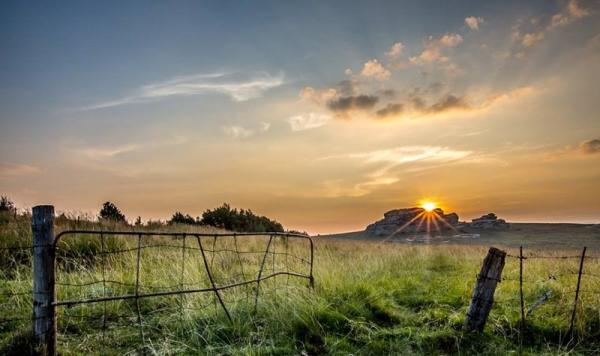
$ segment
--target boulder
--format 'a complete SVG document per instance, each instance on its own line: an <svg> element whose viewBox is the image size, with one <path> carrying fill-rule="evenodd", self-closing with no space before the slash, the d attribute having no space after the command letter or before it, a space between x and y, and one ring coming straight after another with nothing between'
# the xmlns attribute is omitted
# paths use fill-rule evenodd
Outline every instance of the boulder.
<svg viewBox="0 0 600 356"><path fill-rule="evenodd" d="M484 215L479 218L473 219L469 225L469 228L477 230L506 230L510 228L510 225L503 219L499 219L493 212L488 214Z"/></svg>
<svg viewBox="0 0 600 356"><path fill-rule="evenodd" d="M430 221L429 228L431 233L442 232L450 230L460 222L457 213L444 214L443 210L438 208L428 214L423 208L415 207L411 208L397 209L386 212L383 219L367 226L366 231L369 235L386 236L405 233L413 233L428 232L427 216ZM424 216L419 217L420 213Z"/></svg>

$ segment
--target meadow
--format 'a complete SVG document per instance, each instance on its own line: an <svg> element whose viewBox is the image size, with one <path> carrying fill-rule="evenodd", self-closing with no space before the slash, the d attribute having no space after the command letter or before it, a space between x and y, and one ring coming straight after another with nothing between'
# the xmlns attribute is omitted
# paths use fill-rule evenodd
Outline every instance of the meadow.
<svg viewBox="0 0 600 356"><path fill-rule="evenodd" d="M309 288L306 280L283 276L264 281L261 286L258 310L254 311L254 285L224 290L223 297L232 318L231 322L211 293L192 294L140 299L138 306L132 301L115 301L58 308L58 349L60 354L218 354L245 355L330 354L334 355L419 354L596 354L600 352L600 273L600 260L586 259L574 339L567 336L577 278L578 258L525 260L524 294L528 313L525 331L520 334L519 265L517 259L507 258L502 281L498 286L495 302L484 333L466 333L463 326L476 276L488 249L486 245L414 245L319 238L315 238L314 289ZM83 298L111 293L115 295L131 293L135 279L135 251L103 255L101 251L122 251L138 242L117 237L106 239L104 247L97 238L74 236L61 241L59 256L57 295L59 299ZM25 354L31 351L31 295L31 267L26 253L1 253L0 320L16 317L24 319L0 323L0 354ZM142 249L141 280L143 291L149 292L183 284L205 284L206 280L197 251L165 248L157 249ZM242 263L229 253L215 253L211 260L217 283L226 283L257 273L261 258L244 255ZM273 254L266 264L268 273L284 269L306 273L307 248L303 242L278 240L274 251L290 251L287 261ZM24 216L2 223L0 235L0 247L26 245L32 240L28 217ZM56 221L56 232L76 228L100 228L97 223L64 218ZM252 237L238 240L240 251L264 251L265 238ZM525 253L549 256L577 255L575 250L544 250L526 249ZM203 227L163 226L161 231L218 232ZM233 248L231 240L213 242L207 238L206 244L212 252ZM178 246L184 241L159 236L151 243ZM108 285L68 286L96 280L121 281ZM519 253L514 247L503 248L511 255ZM587 255L600 256L599 251L592 247ZM103 229L125 229L121 226L102 226ZM141 325L137 317L138 307L142 316ZM188 238L189 247L198 242Z"/></svg>

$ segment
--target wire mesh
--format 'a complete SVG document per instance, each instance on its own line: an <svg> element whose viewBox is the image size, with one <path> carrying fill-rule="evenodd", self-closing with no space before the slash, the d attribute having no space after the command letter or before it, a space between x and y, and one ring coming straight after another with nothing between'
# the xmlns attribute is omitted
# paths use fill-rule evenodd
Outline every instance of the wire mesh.
<svg viewBox="0 0 600 356"><path fill-rule="evenodd" d="M276 303L278 294L313 285L313 243L309 236L290 234L266 233L199 234L193 233L144 233L101 231L66 231L56 236L55 247L57 259L56 282L57 299L53 304L57 307L58 341L77 352L86 352L98 337L112 342L103 344L110 348L125 348L138 345L136 352L141 353L160 338L164 339L165 330L178 330L184 334L188 323L197 323L234 322L236 318L252 317L259 313L264 299L266 304Z"/></svg>

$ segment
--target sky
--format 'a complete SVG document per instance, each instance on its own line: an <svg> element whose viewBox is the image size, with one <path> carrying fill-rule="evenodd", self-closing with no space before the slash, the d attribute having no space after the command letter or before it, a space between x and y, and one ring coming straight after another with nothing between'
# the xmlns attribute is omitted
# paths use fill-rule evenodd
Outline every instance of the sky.
<svg viewBox="0 0 600 356"><path fill-rule="evenodd" d="M225 202L279 220L286 228L321 233L361 230L391 209L414 206L427 199L467 220L492 211L510 221L571 222L600 223L600 1L546 0L541 1L309 1L43 2L3 1L0 5L0 194L8 196L21 208L53 203L58 211L96 214L104 200L116 203L130 219L168 219L176 210L196 216Z"/></svg>

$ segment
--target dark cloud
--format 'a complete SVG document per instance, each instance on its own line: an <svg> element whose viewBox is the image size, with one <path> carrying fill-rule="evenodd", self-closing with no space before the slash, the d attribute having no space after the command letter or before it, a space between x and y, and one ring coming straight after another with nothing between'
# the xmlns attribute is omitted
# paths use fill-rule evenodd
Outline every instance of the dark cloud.
<svg viewBox="0 0 600 356"><path fill-rule="evenodd" d="M580 144L580 148L582 153L589 154L595 154L600 153L600 139L591 139L593 140L586 141Z"/></svg>
<svg viewBox="0 0 600 356"><path fill-rule="evenodd" d="M438 81L439 82L434 82L429 85L428 87L428 91L433 94L436 94L440 92L443 88L443 83Z"/></svg>
<svg viewBox="0 0 600 356"><path fill-rule="evenodd" d="M436 103L431 105L428 109L429 112L434 113L438 113L458 108L464 109L469 107L465 101L463 97L459 97L449 94Z"/></svg>
<svg viewBox="0 0 600 356"><path fill-rule="evenodd" d="M367 110L373 108L379 99L377 96L369 95L359 95L357 96L350 96L340 97L332 100L327 103L328 108L332 111L337 112L344 112L352 110Z"/></svg>
<svg viewBox="0 0 600 356"><path fill-rule="evenodd" d="M376 115L381 118L384 118L389 116L396 115L402 113L404 109L404 105L400 103L391 103L386 106L386 107L381 109L376 112Z"/></svg>
<svg viewBox="0 0 600 356"><path fill-rule="evenodd" d="M380 94L382 97L390 99L396 97L397 93L396 90L392 89L385 89L380 91Z"/></svg>
<svg viewBox="0 0 600 356"><path fill-rule="evenodd" d="M352 80L341 80L337 85L338 88L341 95L346 96L351 96L355 94L356 90L356 82Z"/></svg>
<svg viewBox="0 0 600 356"><path fill-rule="evenodd" d="M415 109L420 111L424 111L426 107L425 101L421 98L416 96L410 99L412 105Z"/></svg>

